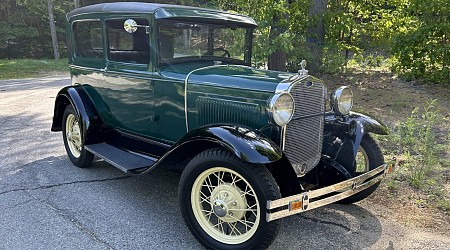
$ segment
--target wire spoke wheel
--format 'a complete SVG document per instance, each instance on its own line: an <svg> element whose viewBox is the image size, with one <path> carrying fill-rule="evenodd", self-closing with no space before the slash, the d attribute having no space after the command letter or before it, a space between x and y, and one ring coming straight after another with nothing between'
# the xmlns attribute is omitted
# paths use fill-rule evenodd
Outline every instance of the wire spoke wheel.
<svg viewBox="0 0 450 250"><path fill-rule="evenodd" d="M66 138L70 151L74 157L78 158L81 154L81 149L82 145L80 129L78 122L74 114L70 114L67 116L66 123Z"/></svg>
<svg viewBox="0 0 450 250"><path fill-rule="evenodd" d="M84 137L83 139L81 124L84 124L79 119L75 110L70 104L65 109L63 116L62 129L63 127L63 138L66 151L69 158L73 164L79 167L88 167L91 163L94 157L95 156L84 148Z"/></svg>
<svg viewBox="0 0 450 250"><path fill-rule="evenodd" d="M366 134L362 139L361 143L356 155L355 162L354 171L351 172L352 176L355 177L378 167L384 163L384 159L381 150L376 142L370 135ZM354 195L339 201L339 203L350 204L364 199L374 192L378 188L380 181L374 185Z"/></svg>
<svg viewBox="0 0 450 250"><path fill-rule="evenodd" d="M212 148L198 154L188 163L181 177L178 191L181 212L186 223L193 235L208 249L263 249L269 246L275 238L280 226L280 220L266 222L267 211L266 204L267 200L274 200L281 197L278 185L268 169L263 165L251 164L243 161L235 156L232 152L217 148Z"/></svg>
<svg viewBox="0 0 450 250"><path fill-rule="evenodd" d="M363 147L360 147L358 150L355 161L356 161L356 168L355 172L358 173L364 173L370 170L370 165L369 158L366 151L365 151Z"/></svg>
<svg viewBox="0 0 450 250"><path fill-rule="evenodd" d="M255 192L249 183L239 174L233 170L221 167L215 167L203 172L195 181L191 193L192 207L195 216L203 230L215 239L221 242L238 244L244 242L254 235L260 221L260 205L256 196Z"/></svg>

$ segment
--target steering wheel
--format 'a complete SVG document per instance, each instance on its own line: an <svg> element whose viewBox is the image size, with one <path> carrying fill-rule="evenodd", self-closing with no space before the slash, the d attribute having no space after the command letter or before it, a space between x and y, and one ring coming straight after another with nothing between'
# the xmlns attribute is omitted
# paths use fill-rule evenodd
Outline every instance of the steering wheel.
<svg viewBox="0 0 450 250"><path fill-rule="evenodd" d="M218 48L214 48L206 52L204 55L214 55L214 52L218 51L222 51L223 53L223 54L219 56L223 57L228 56L226 57L231 57L230 52L223 48L224 47L220 47Z"/></svg>

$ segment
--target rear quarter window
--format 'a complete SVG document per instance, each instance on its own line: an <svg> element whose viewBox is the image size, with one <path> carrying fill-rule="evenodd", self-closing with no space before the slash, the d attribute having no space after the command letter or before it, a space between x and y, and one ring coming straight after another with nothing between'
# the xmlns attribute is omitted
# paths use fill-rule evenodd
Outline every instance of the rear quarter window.
<svg viewBox="0 0 450 250"><path fill-rule="evenodd" d="M74 23L73 26L75 41L75 50L76 56L91 58L103 58L102 33L101 25L100 21L80 21Z"/></svg>

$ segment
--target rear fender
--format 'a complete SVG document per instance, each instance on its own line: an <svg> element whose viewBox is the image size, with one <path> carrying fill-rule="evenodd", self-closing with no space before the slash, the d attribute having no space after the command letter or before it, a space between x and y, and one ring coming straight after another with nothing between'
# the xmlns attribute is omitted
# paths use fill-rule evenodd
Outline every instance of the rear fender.
<svg viewBox="0 0 450 250"><path fill-rule="evenodd" d="M82 88L81 86L69 86L60 90L56 97L55 104L53 120L52 124L51 131L62 131L64 111L67 105L71 105L75 110L77 114L78 119L81 123L82 136L85 140L84 143L89 144L99 142L99 135L98 128L101 123L101 120L91 100L87 94Z"/></svg>

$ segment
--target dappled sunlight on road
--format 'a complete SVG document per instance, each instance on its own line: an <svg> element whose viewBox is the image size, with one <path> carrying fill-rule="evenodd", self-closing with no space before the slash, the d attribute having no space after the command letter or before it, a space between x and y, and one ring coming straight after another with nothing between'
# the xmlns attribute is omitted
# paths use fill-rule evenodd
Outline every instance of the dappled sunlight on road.
<svg viewBox="0 0 450 250"><path fill-rule="evenodd" d="M48 78L0 81L0 135L2 139L0 142L0 172L11 170L30 162L50 156L60 155L64 155L64 150L61 133L54 133L50 131L53 113L54 100L59 89L71 83L67 77L50 77Z"/></svg>

